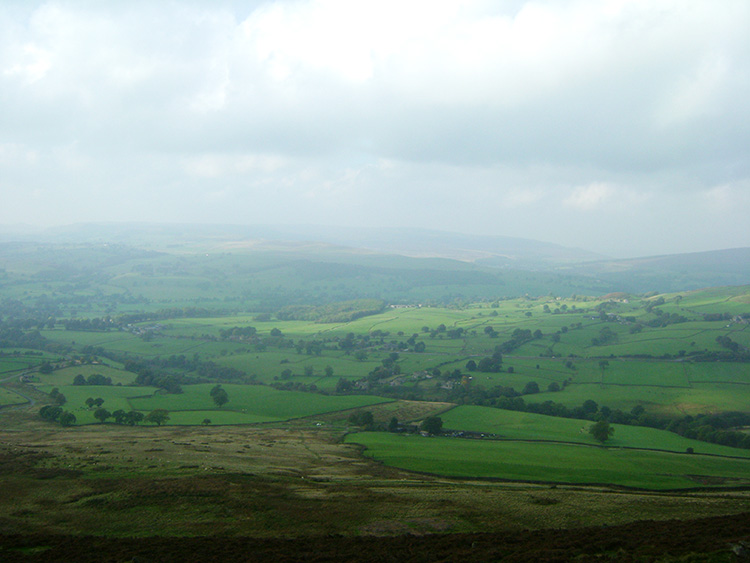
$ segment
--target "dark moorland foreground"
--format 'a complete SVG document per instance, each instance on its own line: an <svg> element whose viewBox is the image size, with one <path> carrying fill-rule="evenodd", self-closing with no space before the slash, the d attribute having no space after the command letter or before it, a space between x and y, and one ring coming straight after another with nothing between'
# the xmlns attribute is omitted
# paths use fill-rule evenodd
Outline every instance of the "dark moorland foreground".
<svg viewBox="0 0 750 563"><path fill-rule="evenodd" d="M173 537L125 538L81 537L43 535L0 535L1 554L7 563L24 562L75 561L82 563L104 561L141 561L145 562L192 561L322 562L333 561L394 562L416 563L466 561L546 562L559 561L599 562L606 561L745 561L743 541L750 535L750 513L738 515L691 520L647 521L609 527L594 527L566 530L544 530L497 534L449 534L418 536L406 535L391 537L351 537L335 536L274 539L224 537L177 538Z"/></svg>
<svg viewBox="0 0 750 563"><path fill-rule="evenodd" d="M56 233L68 242L23 240L0 245L0 561L742 561L750 546L750 290L748 273L734 260L745 251L608 262L542 243L414 235L409 257L373 252L305 241L250 240L231 232L182 236L169 229L123 230L117 243L102 242L106 228ZM365 233L372 248L391 248L395 240ZM515 246L519 256L492 248L501 243Z"/></svg>

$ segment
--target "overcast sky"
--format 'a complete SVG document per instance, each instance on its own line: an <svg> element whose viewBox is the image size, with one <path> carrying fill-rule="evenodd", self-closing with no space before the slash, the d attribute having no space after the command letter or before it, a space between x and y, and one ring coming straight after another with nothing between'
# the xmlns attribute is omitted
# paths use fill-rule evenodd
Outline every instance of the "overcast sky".
<svg viewBox="0 0 750 563"><path fill-rule="evenodd" d="M0 224L54 225L98 221L407 226L538 239L621 257L750 246L750 4L747 0L411 1L314 0L270 2L194 1L1 1L0 6Z"/></svg>

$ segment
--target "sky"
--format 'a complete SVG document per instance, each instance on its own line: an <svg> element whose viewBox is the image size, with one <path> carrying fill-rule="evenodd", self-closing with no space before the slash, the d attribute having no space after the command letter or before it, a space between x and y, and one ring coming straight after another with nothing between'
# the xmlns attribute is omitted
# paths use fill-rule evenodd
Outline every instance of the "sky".
<svg viewBox="0 0 750 563"><path fill-rule="evenodd" d="M166 1L124 0L54 1L4 0L0 5L0 225L60 225L85 222L140 222L416 227L475 234L530 238L625 257L750 246L750 3L745 0L537 0L454 1L434 0Z"/></svg>

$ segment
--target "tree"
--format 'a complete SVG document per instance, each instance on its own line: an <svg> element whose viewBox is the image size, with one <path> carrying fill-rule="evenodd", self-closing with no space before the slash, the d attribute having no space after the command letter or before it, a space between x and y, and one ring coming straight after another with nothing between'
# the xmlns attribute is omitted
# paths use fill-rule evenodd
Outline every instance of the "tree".
<svg viewBox="0 0 750 563"><path fill-rule="evenodd" d="M59 419L60 426L67 427L71 426L76 423L76 416L72 413L68 411L65 411L60 414Z"/></svg>
<svg viewBox="0 0 750 563"><path fill-rule="evenodd" d="M104 399L99 397L95 399L94 400L94 405L98 407L101 407L104 401Z"/></svg>
<svg viewBox="0 0 750 563"><path fill-rule="evenodd" d="M58 406L51 405L47 405L40 409L39 414L44 420L53 421L57 420L62 413L62 409Z"/></svg>
<svg viewBox="0 0 750 563"><path fill-rule="evenodd" d="M94 413L94 417L102 423L104 423L108 418L112 417L112 413L110 413L107 409L99 407Z"/></svg>
<svg viewBox="0 0 750 563"><path fill-rule="evenodd" d="M352 424L366 428L371 428L374 422L373 414L369 411L358 411L353 413L349 416L348 421Z"/></svg>
<svg viewBox="0 0 750 563"><path fill-rule="evenodd" d="M86 385L86 381L85 377L81 374L77 374L79 375L76 375L73 381L73 385L79 386L84 385Z"/></svg>
<svg viewBox="0 0 750 563"><path fill-rule="evenodd" d="M211 393L215 404L220 408L228 402L229 398L227 393L224 389L217 385L218 389L214 388Z"/></svg>
<svg viewBox="0 0 750 563"><path fill-rule="evenodd" d="M207 418L205 418L202 422L201 424L205 426L211 424L211 420Z"/></svg>
<svg viewBox="0 0 750 563"><path fill-rule="evenodd" d="M388 426L388 431L391 432L396 432L399 430L400 426L397 418L395 416L390 419Z"/></svg>
<svg viewBox="0 0 750 563"><path fill-rule="evenodd" d="M589 429L589 433L598 441L602 443L606 442L614 433L614 428L610 427L609 422L605 420L602 420L592 425Z"/></svg>
<svg viewBox="0 0 750 563"><path fill-rule="evenodd" d="M441 418L437 416L430 416L423 420L420 426L420 430L424 431L431 435L439 435L442 431L443 422Z"/></svg>
<svg viewBox="0 0 750 563"><path fill-rule="evenodd" d="M425 351L426 347L425 343L421 341L417 342L414 346L414 351L418 353L421 353Z"/></svg>
<svg viewBox="0 0 750 563"><path fill-rule="evenodd" d="M145 416L144 421L150 423L155 423L159 426L164 423L168 421L170 418L167 410L163 409L155 409Z"/></svg>
<svg viewBox="0 0 750 563"><path fill-rule="evenodd" d="M596 413L598 409L598 405L594 400L589 399L583 402L582 409L587 415Z"/></svg>
<svg viewBox="0 0 750 563"><path fill-rule="evenodd" d="M122 409L118 409L112 413L112 417L114 418L116 424L124 424L127 413Z"/></svg>
<svg viewBox="0 0 750 563"><path fill-rule="evenodd" d="M125 414L124 423L128 425L133 426L138 423L142 421L145 417L141 412L135 411L131 411Z"/></svg>
<svg viewBox="0 0 750 563"><path fill-rule="evenodd" d="M95 400L93 397L90 397L85 400L85 402L86 406L90 409L91 408L94 406Z"/></svg>
<svg viewBox="0 0 750 563"><path fill-rule="evenodd" d="M324 371L326 376L329 377L333 376L334 372L334 369L330 366L326 366Z"/></svg>
<svg viewBox="0 0 750 563"><path fill-rule="evenodd" d="M353 383L349 379L339 378L336 387L336 393L343 393L350 392L354 387Z"/></svg>
<svg viewBox="0 0 750 563"><path fill-rule="evenodd" d="M522 392L522 394L535 394L540 392L540 390L538 385L539 384L534 381L529 381L525 386Z"/></svg>

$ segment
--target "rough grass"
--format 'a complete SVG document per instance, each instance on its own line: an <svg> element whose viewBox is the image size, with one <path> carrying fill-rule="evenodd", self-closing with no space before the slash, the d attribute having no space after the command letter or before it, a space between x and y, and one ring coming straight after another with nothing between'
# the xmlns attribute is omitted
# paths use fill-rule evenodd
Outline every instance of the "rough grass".
<svg viewBox="0 0 750 563"><path fill-rule="evenodd" d="M750 499L742 494L659 494L592 489L437 479L391 469L361 457L356 446L338 443L339 433L310 429L207 427L137 428L88 426L53 432L42 423L28 423L25 428L7 435L0 443L0 475L6 487L0 499L0 519L5 533L45 533L121 537L211 535L273 537L418 534L441 532L513 532L523 529L556 528L620 523L649 519L663 520L736 513L750 508Z"/></svg>

